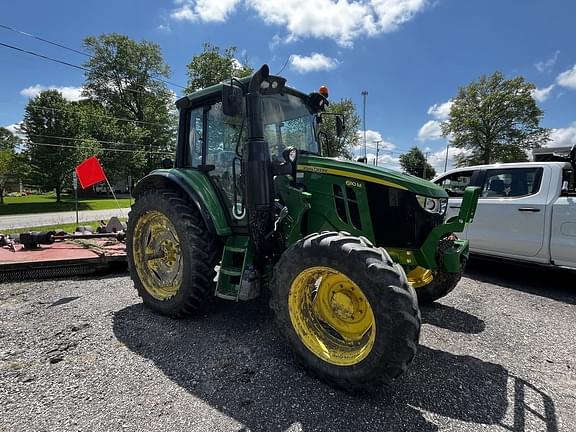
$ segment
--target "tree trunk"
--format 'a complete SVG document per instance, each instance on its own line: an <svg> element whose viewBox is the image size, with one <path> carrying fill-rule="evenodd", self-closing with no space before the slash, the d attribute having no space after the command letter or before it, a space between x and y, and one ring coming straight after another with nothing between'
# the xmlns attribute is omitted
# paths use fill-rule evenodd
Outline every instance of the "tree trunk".
<svg viewBox="0 0 576 432"><path fill-rule="evenodd" d="M59 203L61 202L61 189L60 185L57 185L55 189L56 191L56 202Z"/></svg>
<svg viewBox="0 0 576 432"><path fill-rule="evenodd" d="M0 204L4 204L4 188L2 187L0 187Z"/></svg>

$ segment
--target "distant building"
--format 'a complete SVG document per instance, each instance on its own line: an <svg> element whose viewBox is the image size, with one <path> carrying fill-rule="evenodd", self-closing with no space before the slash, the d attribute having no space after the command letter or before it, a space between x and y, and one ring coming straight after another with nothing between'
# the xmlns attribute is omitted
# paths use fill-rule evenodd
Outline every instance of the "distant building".
<svg viewBox="0 0 576 432"><path fill-rule="evenodd" d="M533 150L533 157L534 161L564 161L569 160L570 154L571 149L572 151L572 146L566 146L564 147L545 147Z"/></svg>

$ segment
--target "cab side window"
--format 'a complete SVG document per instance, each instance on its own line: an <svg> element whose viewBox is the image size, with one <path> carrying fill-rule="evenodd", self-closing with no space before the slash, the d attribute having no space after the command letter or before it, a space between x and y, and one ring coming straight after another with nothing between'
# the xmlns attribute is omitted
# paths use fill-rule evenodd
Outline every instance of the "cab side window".
<svg viewBox="0 0 576 432"><path fill-rule="evenodd" d="M473 171L464 171L451 174L436 181L437 184L444 188L450 197L463 197L465 189L470 185L472 177Z"/></svg>
<svg viewBox="0 0 576 432"><path fill-rule="evenodd" d="M535 194L539 192L542 174L542 168L535 167L533 168L513 168L488 170L486 174L481 196L483 198L515 198L527 196Z"/></svg>
<svg viewBox="0 0 576 432"><path fill-rule="evenodd" d="M188 167L196 167L202 165L202 154L203 132L203 108L197 108L199 109L191 110L188 137Z"/></svg>

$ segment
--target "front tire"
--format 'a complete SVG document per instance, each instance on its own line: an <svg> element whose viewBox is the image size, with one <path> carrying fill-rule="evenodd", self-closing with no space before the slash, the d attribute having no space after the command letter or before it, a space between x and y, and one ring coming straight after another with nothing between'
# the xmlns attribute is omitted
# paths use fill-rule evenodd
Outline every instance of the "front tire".
<svg viewBox="0 0 576 432"><path fill-rule="evenodd" d="M414 358L420 331L420 315L414 290L407 283L403 269L392 261L384 249L374 247L365 239L341 233L330 232L310 235L296 243L287 250L276 265L271 283L272 294L271 303L279 329L284 334L298 361L308 372L330 384L348 391L373 390L402 374Z"/></svg>
<svg viewBox="0 0 576 432"><path fill-rule="evenodd" d="M455 273L448 273L441 270L429 270L418 267L408 273L408 280L415 290L420 304L429 304L451 293L460 281L462 277L467 260L463 257L459 272Z"/></svg>
<svg viewBox="0 0 576 432"><path fill-rule="evenodd" d="M145 305L162 314L179 318L188 316L198 312L213 295L214 289L215 266L220 258L221 251L216 237L208 231L197 209L191 206L181 193L167 189L143 191L132 207L129 217L127 231L127 251L131 277L137 290Z"/></svg>

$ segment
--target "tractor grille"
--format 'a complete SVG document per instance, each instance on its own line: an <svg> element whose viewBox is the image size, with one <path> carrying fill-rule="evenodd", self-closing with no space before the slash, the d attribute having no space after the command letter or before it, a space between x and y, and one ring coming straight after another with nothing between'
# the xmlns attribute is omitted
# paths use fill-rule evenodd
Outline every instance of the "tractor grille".
<svg viewBox="0 0 576 432"><path fill-rule="evenodd" d="M431 230L443 222L443 216L426 212L419 204L414 193L406 191L372 183L366 183L371 219L377 246L408 248L417 248L421 247Z"/></svg>

